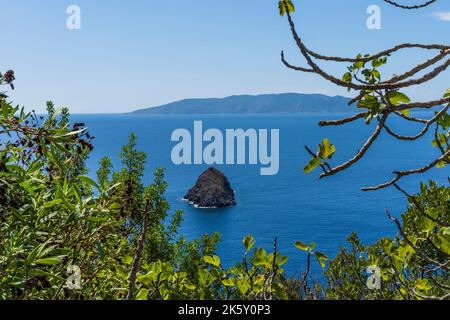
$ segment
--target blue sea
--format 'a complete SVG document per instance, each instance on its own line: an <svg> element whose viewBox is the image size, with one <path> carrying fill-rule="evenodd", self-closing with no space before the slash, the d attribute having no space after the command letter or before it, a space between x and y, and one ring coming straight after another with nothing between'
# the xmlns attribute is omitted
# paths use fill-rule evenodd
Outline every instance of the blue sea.
<svg viewBox="0 0 450 320"><path fill-rule="evenodd" d="M242 238L249 234L254 236L259 246L272 251L274 238L278 238L279 250L289 257L285 270L292 275L300 275L305 266L305 255L293 247L296 241L315 242L317 249L333 257L341 246L345 246L347 237L353 232L357 232L364 243L371 244L381 237L396 235L395 226L386 218L385 209L398 216L405 210L407 203L404 197L394 188L368 193L362 192L360 188L381 183L392 178L392 170L411 169L428 164L438 153L431 144L432 137L431 133L420 141L412 142L398 141L384 133L364 158L352 168L335 176L318 180L319 170L309 174L303 174L303 168L310 158L303 149L306 144L315 149L323 138L328 138L336 145L337 151L332 163L336 165L352 157L372 133L373 125L366 125L361 121L341 127L319 128L318 121L326 119L337 119L344 115L175 115L166 116L137 115L74 115L71 120L85 123L95 138L95 148L88 161L91 176L95 176L100 157L111 156L116 169L120 169L120 162L117 156L131 133L136 133L139 139L139 148L148 154L145 182L151 184L153 171L159 167L164 167L169 185L166 196L171 205L171 212L181 209L185 213L181 233L188 239L197 238L206 233L220 232L221 236L218 252L225 266L230 266L242 258L243 251ZM224 129L280 129L280 169L277 176L260 176L260 166L242 165L216 166L225 173L236 193L238 206L232 208L207 210L195 208L181 200L207 166L195 165L175 166L171 160L171 150L176 144L170 140L173 129L184 128L192 131L195 120L203 121L204 130L211 128ZM411 193L418 191L419 182L432 178L444 184L446 171L434 169L425 175L405 178L400 184ZM388 124L402 134L413 134L421 130L419 126L399 118L392 118ZM316 266L315 274L320 277Z"/></svg>

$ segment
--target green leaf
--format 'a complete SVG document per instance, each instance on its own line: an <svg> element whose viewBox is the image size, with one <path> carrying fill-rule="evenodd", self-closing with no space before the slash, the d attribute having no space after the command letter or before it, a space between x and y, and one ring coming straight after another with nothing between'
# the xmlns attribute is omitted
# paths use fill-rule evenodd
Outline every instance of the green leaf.
<svg viewBox="0 0 450 320"><path fill-rule="evenodd" d="M409 116L410 114L410 110L408 109L404 109L406 110L402 110L401 113L406 116Z"/></svg>
<svg viewBox="0 0 450 320"><path fill-rule="evenodd" d="M353 66L355 67L353 68L359 69L363 68L365 66L365 62L361 61L356 61L358 62L355 62ZM357 57L357 59L362 59L362 55L360 54L358 54Z"/></svg>
<svg viewBox="0 0 450 320"><path fill-rule="evenodd" d="M295 243L295 247L300 250L304 251L308 251L309 247L304 243L300 241L298 241Z"/></svg>
<svg viewBox="0 0 450 320"><path fill-rule="evenodd" d="M449 88L444 95L443 98L450 98L450 88Z"/></svg>
<svg viewBox="0 0 450 320"><path fill-rule="evenodd" d="M381 77L381 75L379 71L377 70L373 70L371 75L375 78L378 79L382 78Z"/></svg>
<svg viewBox="0 0 450 320"><path fill-rule="evenodd" d="M158 274L152 271L150 271L150 272L144 275L139 275L137 278L138 281L143 284L148 286L149 285L150 285L157 279L158 275Z"/></svg>
<svg viewBox="0 0 450 320"><path fill-rule="evenodd" d="M380 240L380 245L382 249L383 250L390 256L391 256L394 250L394 245L392 241L388 238L384 238Z"/></svg>
<svg viewBox="0 0 450 320"><path fill-rule="evenodd" d="M79 179L84 183L88 185L92 186L97 189L100 190L100 188L98 184L92 179L90 177L84 176L80 176Z"/></svg>
<svg viewBox="0 0 450 320"><path fill-rule="evenodd" d="M450 255L450 237L441 235L436 235L433 239L432 241L436 247L446 254L449 255Z"/></svg>
<svg viewBox="0 0 450 320"><path fill-rule="evenodd" d="M288 257L286 256L280 256L278 260L278 264L279 266L283 266L288 260Z"/></svg>
<svg viewBox="0 0 450 320"><path fill-rule="evenodd" d="M330 139L324 139L322 143L319 147L319 157L323 159L326 159L331 158L336 151L336 149L334 145L328 140Z"/></svg>
<svg viewBox="0 0 450 320"><path fill-rule="evenodd" d="M248 235L250 236L245 237L243 241L243 243L246 249L246 252L249 252L254 245L255 244L254 237L252 235Z"/></svg>
<svg viewBox="0 0 450 320"><path fill-rule="evenodd" d="M404 103L408 103L411 101L409 97L404 94L400 92L394 91L387 93L387 97L393 106L397 106Z"/></svg>
<svg viewBox="0 0 450 320"><path fill-rule="evenodd" d="M10 107L5 101L1 100L0 102L1 104L2 114L4 118L8 118Z"/></svg>
<svg viewBox="0 0 450 320"><path fill-rule="evenodd" d="M286 13L286 6L287 8L289 13L294 12L295 12L295 7L291 0L280 0L278 5L279 9L280 16L284 16Z"/></svg>
<svg viewBox="0 0 450 320"><path fill-rule="evenodd" d="M28 256L25 261L25 265L27 265L32 264L36 257L38 257L44 249L47 243L45 243L36 247L32 250Z"/></svg>
<svg viewBox="0 0 450 320"><path fill-rule="evenodd" d="M244 278L245 279L239 280L236 283L236 285L238 289L241 293L243 295L244 295L249 291L250 287L250 285L248 281Z"/></svg>
<svg viewBox="0 0 450 320"><path fill-rule="evenodd" d="M376 112L380 109L380 104L377 98L371 95L365 95L363 99L358 102L358 108L362 108L370 110Z"/></svg>
<svg viewBox="0 0 450 320"><path fill-rule="evenodd" d="M47 258L41 259L35 261L34 264L39 265L44 265L51 266L60 264L63 262L61 257L51 257Z"/></svg>
<svg viewBox="0 0 450 320"><path fill-rule="evenodd" d="M107 217L91 217L86 220L93 223L99 223L108 221L109 218Z"/></svg>
<svg viewBox="0 0 450 320"><path fill-rule="evenodd" d="M58 158L58 155L52 145L50 148L49 157L52 161L60 170L64 171L64 167L63 166Z"/></svg>
<svg viewBox="0 0 450 320"><path fill-rule="evenodd" d="M436 165L437 170L438 169L442 169L446 167L447 166L447 162L443 161L442 161L440 162Z"/></svg>
<svg viewBox="0 0 450 320"><path fill-rule="evenodd" d="M372 66L375 68L377 68L385 64L386 64L387 60L387 57L380 57L382 58L374 59L372 62Z"/></svg>
<svg viewBox="0 0 450 320"><path fill-rule="evenodd" d="M220 258L218 256L214 255L215 256L206 256L204 257L204 261L209 264L218 267L220 267L220 262L221 264Z"/></svg>
<svg viewBox="0 0 450 320"><path fill-rule="evenodd" d="M417 281L416 288L421 291L425 291L425 292L430 290L434 287L430 284L429 284L427 279L420 279Z"/></svg>
<svg viewBox="0 0 450 320"><path fill-rule="evenodd" d="M315 255L317 260L322 268L324 268L326 264L326 261L328 261L328 257L324 254L320 252L316 252Z"/></svg>
<svg viewBox="0 0 450 320"><path fill-rule="evenodd" d="M350 72L346 72L348 73L345 73L342 79L342 81L346 82L347 83L351 83L352 81L352 74Z"/></svg>
<svg viewBox="0 0 450 320"><path fill-rule="evenodd" d="M225 286L229 287L233 287L234 285L234 279L230 278L232 279L226 279L222 280L222 284Z"/></svg>
<svg viewBox="0 0 450 320"><path fill-rule="evenodd" d="M450 115L448 113L444 113L438 120L438 124L445 130L448 130L446 129L450 128Z"/></svg>
<svg viewBox="0 0 450 320"><path fill-rule="evenodd" d="M149 291L148 289L142 288L139 292L136 297L136 300L147 300Z"/></svg>
<svg viewBox="0 0 450 320"><path fill-rule="evenodd" d="M256 266L265 266L269 265L269 262L267 258L265 257L255 257L252 261L252 263Z"/></svg>
<svg viewBox="0 0 450 320"><path fill-rule="evenodd" d="M314 158L305 166L304 171L305 173L309 173L313 171L316 167L320 165L321 161L321 159L317 157L315 158Z"/></svg>
<svg viewBox="0 0 450 320"><path fill-rule="evenodd" d="M118 275L123 279L128 279L129 275L129 272L127 268L121 265L116 265L115 268Z"/></svg>

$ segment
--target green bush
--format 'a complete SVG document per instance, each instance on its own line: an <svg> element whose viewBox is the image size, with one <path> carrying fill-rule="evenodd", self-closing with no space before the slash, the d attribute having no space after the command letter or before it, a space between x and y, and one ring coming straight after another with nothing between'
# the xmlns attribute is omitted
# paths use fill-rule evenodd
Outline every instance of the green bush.
<svg viewBox="0 0 450 320"><path fill-rule="evenodd" d="M336 258L332 260L326 273L329 281L328 298L333 299L444 299L450 298L450 281L448 273L450 266L450 188L437 186L433 181L429 185L421 184L421 194L409 198L410 205L407 210L402 216L402 223L388 213L388 215L398 227L399 235L392 239L388 238L381 239L375 244L371 246L363 246L355 233L349 238L350 248L342 248ZM367 280L366 270L370 267L378 267L381 277L381 290L369 290L367 286Z"/></svg>

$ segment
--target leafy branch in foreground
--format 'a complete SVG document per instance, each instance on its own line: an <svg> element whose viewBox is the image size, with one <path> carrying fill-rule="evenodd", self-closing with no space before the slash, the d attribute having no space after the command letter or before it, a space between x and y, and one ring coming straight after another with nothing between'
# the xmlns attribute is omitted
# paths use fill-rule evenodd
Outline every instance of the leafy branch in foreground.
<svg viewBox="0 0 450 320"><path fill-rule="evenodd" d="M281 53L281 59L285 66L296 71L316 74L333 84L357 92L356 96L350 101L350 105L357 104L357 108L365 110L342 120L321 121L320 126L339 126L362 119L368 124L375 120L377 124L373 132L354 157L339 165L332 167L317 154L313 153L308 147L307 151L314 157L304 170L310 172L319 165L323 172L319 177L324 178L341 172L351 167L361 160L384 131L397 139L410 141L417 140L422 137L435 125L434 139L433 143L440 154L434 160L420 168L410 170L394 171L395 176L392 180L374 187L364 188L363 191L377 190L391 186L405 176L423 173L435 167L442 168L450 163L449 128L448 124L450 101L450 91L446 92L443 97L436 100L421 102L411 102L410 98L401 91L406 88L423 84L432 80L448 69L450 65L450 46L437 44L428 45L407 43L401 44L375 54L359 55L355 58L328 56L316 52L308 48L301 38L296 28L291 15L293 5L281 0L278 5L284 6L283 15L287 16L292 35L301 54L307 63L308 67L300 67L292 65L286 60L284 52ZM420 49L424 51L438 51L435 56L398 75L395 75L383 81L380 68L387 63L389 57L393 54L406 49ZM424 125L423 129L415 136L402 136L388 126L388 120L392 117L399 117L405 120L420 123ZM327 72L320 66L318 61L325 61L337 63L350 63L348 70L341 79ZM439 108L431 119L419 119L411 116L411 111L420 110L431 110ZM430 1L420 6L402 6L392 1L386 1L406 9L412 9L430 5L436 1ZM416 77L421 71L425 74Z"/></svg>
<svg viewBox="0 0 450 320"><path fill-rule="evenodd" d="M449 187L439 187L433 182L428 186L423 184L419 195L409 196L410 205L406 213L402 215L402 221L394 217L387 211L388 216L398 228L399 233L397 237L380 239L375 245L365 247L354 233L349 239L350 249L342 248L336 258L332 260L326 273L329 281L328 297L332 299L372 299L445 300L450 298L450 281L448 273L450 266L450 238L449 233L450 191ZM366 286L367 278L365 272L367 268L375 266L380 269L381 279L381 290L371 290Z"/></svg>

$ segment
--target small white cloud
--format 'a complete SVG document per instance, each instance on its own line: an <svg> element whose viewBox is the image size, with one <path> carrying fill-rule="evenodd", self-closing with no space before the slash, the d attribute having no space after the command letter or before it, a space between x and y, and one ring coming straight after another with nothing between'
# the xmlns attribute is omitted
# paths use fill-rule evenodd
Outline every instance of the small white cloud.
<svg viewBox="0 0 450 320"><path fill-rule="evenodd" d="M446 21L450 22L450 12L435 12L429 15L441 21Z"/></svg>

